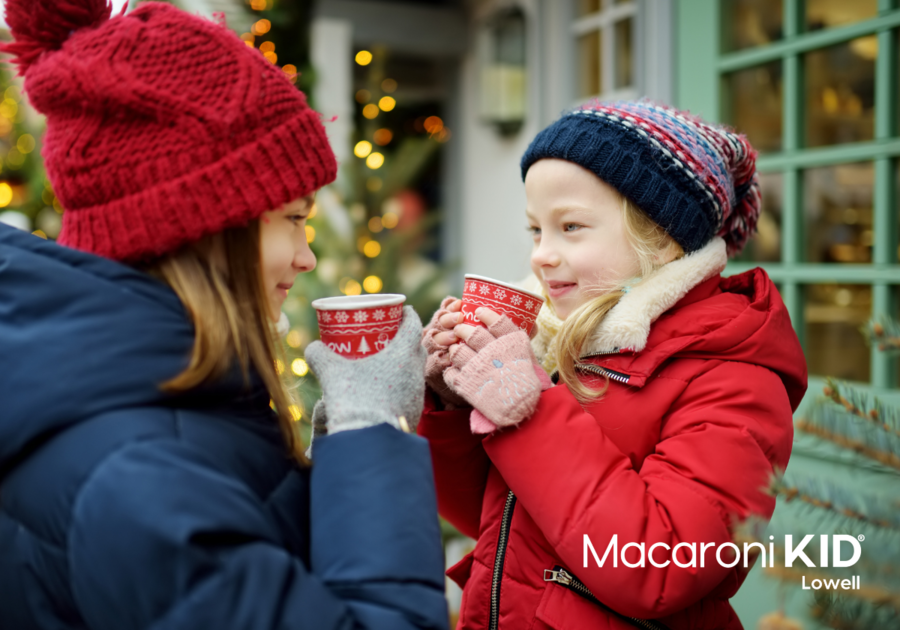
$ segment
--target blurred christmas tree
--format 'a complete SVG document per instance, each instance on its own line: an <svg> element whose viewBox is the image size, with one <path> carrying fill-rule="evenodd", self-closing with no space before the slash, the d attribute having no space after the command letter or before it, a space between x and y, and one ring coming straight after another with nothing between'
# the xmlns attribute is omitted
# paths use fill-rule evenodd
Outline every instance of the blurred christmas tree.
<svg viewBox="0 0 900 630"><path fill-rule="evenodd" d="M784 542L786 534L792 534L795 549L806 535L813 535L804 551L818 566L810 569L798 558L791 567L785 566L783 547L775 543L775 560L767 562L764 571L788 584L802 585L803 577L812 597L810 615L823 627L849 630L883 628L900 628L900 406L887 404L858 388L829 379L821 396L794 422L798 439L807 441L825 464L813 471L804 469L774 476L769 490L782 500L769 526L754 524L749 525L750 538L768 545L771 540ZM893 319L883 318L869 323L865 333L879 351L892 351L900 347L900 326ZM831 543L838 533L860 540L861 556L852 566L837 568ZM776 615L765 618L768 627L777 628ZM855 589L845 588L853 576L858 576ZM832 557L827 565L819 559L830 552ZM823 540L829 541L827 550L819 547ZM814 580L821 580L821 589L815 590Z"/></svg>
<svg viewBox="0 0 900 630"><path fill-rule="evenodd" d="M299 275L284 308L292 326L286 340L288 346L287 365L282 367L301 379L297 389L306 410L310 410L321 392L309 375L303 352L307 344L318 336L315 314L309 303L320 297L369 293L401 293L426 321L448 291L445 280L446 270L437 262L440 213L434 208L439 180L439 147L452 137L432 102L404 102L398 93L398 81L386 74L391 55L387 49L375 49L356 53L356 95L354 159L343 165L337 182L319 191L316 206L307 227L307 236L318 260L316 273ZM308 0L245 0L253 16L251 30L240 35L244 41L260 50L271 62L279 65L296 85L306 93L311 103L315 105L315 75L309 60L309 29L312 3ZM308 424L300 423L301 435L306 439Z"/></svg>
<svg viewBox="0 0 900 630"><path fill-rule="evenodd" d="M43 167L38 144L44 127L43 118L35 112L21 94L21 81L13 76L14 69L7 65L0 69L0 220L43 237L55 238L60 231L62 208L52 192ZM10 40L7 32L4 40Z"/></svg>

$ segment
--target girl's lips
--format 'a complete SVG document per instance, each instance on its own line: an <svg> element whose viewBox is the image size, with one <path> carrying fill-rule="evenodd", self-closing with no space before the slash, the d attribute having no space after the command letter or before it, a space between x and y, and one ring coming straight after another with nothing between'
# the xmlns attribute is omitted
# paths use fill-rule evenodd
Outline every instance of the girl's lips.
<svg viewBox="0 0 900 630"><path fill-rule="evenodd" d="M563 296L577 287L577 283L555 283L551 284L548 284L547 290L549 298L557 298Z"/></svg>

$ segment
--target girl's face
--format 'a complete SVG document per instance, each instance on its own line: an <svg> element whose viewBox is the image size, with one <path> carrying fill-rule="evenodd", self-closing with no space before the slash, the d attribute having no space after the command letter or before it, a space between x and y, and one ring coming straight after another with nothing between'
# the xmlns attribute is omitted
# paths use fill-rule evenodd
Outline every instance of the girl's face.
<svg viewBox="0 0 900 630"><path fill-rule="evenodd" d="M581 304L610 290L623 281L640 273L639 259L628 241L624 230L622 197L617 191L589 171L573 163L558 159L541 159L529 168L525 181L528 223L534 242L531 258L532 270L541 282L558 317L565 319Z"/></svg>
<svg viewBox="0 0 900 630"><path fill-rule="evenodd" d="M266 293L269 299L271 318L276 322L279 318L282 305L292 285L297 274L312 271L316 265L316 258L308 245L305 224L314 204L314 197L310 195L289 203L276 210L265 212L260 218L260 246L262 273Z"/></svg>

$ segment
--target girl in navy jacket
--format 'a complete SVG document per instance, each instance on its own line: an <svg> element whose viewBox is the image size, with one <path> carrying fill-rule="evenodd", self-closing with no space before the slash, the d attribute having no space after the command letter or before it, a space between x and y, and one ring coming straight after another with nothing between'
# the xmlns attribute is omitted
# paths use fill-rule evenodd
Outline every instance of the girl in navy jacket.
<svg viewBox="0 0 900 630"><path fill-rule="evenodd" d="M66 209L58 245L0 224L0 629L381 629L446 628L440 538L428 447L422 439L399 430L403 418L418 419L423 403L421 324L410 309L390 347L364 360L344 361L316 341L306 354L325 391L316 415L329 434L316 440L312 467L293 438L291 394L276 373L279 309L296 275L315 268L304 230L316 190L334 179L336 167L322 124L280 69L221 26L159 3L146 3L129 14L112 17L105 0L8 0L5 7L15 42L4 46L22 72L30 101L48 118L43 154L54 192Z"/></svg>

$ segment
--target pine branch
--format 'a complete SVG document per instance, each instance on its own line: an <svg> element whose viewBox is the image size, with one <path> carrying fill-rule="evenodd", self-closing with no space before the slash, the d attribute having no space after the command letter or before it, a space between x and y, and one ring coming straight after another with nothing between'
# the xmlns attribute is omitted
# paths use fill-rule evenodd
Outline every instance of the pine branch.
<svg viewBox="0 0 900 630"><path fill-rule="evenodd" d="M900 352L900 324L893 318L883 316L876 319L871 319L862 331L869 344L877 347L879 351L891 353Z"/></svg>

